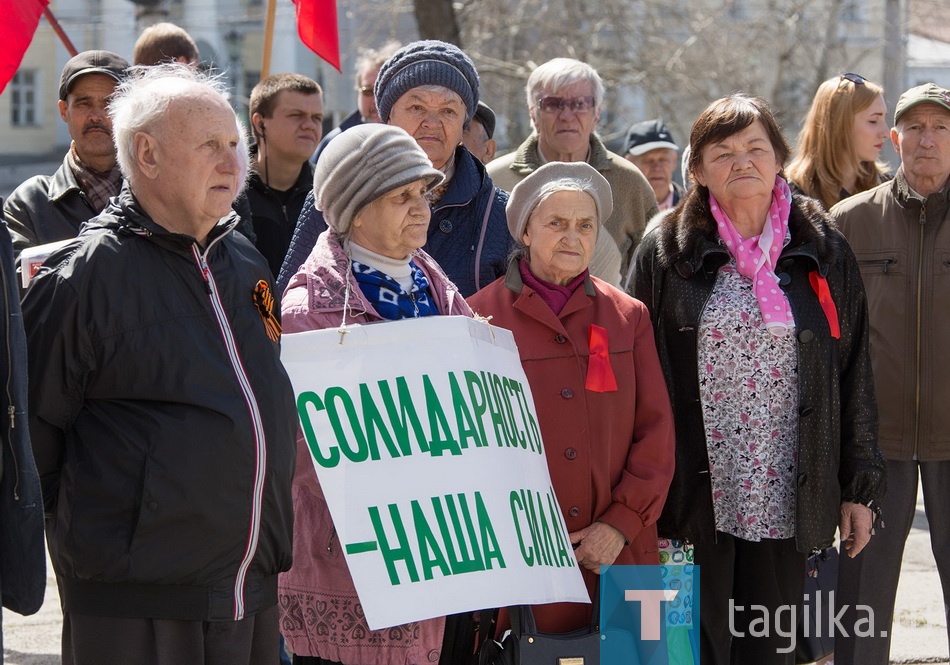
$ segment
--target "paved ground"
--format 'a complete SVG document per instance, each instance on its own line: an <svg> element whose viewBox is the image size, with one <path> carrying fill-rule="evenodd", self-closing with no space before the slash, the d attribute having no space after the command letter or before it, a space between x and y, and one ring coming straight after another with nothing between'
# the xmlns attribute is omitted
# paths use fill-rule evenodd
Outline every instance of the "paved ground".
<svg viewBox="0 0 950 665"><path fill-rule="evenodd" d="M929 543L928 527L922 504L919 499L917 516L906 547L897 601L897 615L893 629L892 662L906 665L948 663L947 614L944 610L939 581ZM5 665L61 665L59 645L62 620L55 581L50 574L45 602L39 614L26 618L6 611L3 616Z"/></svg>

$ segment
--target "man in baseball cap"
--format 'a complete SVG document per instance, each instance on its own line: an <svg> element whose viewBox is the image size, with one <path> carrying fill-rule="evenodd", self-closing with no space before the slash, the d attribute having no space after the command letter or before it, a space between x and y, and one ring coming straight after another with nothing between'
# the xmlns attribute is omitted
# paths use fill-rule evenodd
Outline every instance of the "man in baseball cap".
<svg viewBox="0 0 950 665"><path fill-rule="evenodd" d="M624 150L625 158L639 168L647 178L654 192L660 211L674 207L684 195L686 191L672 179L676 168L679 149L666 125L658 118L637 123L631 126L625 139Z"/></svg>
<svg viewBox="0 0 950 665"><path fill-rule="evenodd" d="M897 102L891 140L902 162L892 180L841 201L829 211L860 262L867 303L859 308L870 324L870 351L878 410L878 443L887 463L887 493L878 509L888 523L857 558L840 557L836 606L846 608L840 626L853 626L864 617L873 615L874 635L838 634L835 638L835 661L841 665L878 665L889 662L891 629L905 543L919 509L918 490L922 492L933 554L937 563L944 603L950 603L950 515L950 420L946 406L950 397L950 357L946 352L946 332L950 324L950 283L947 278L947 248L950 244L950 91L928 82L905 91Z"/></svg>
<svg viewBox="0 0 950 665"><path fill-rule="evenodd" d="M493 136L496 124L496 117L494 112L484 101L479 101L474 115L470 123L463 131L463 142L470 152L484 164L488 164L494 158L497 146Z"/></svg>
<svg viewBox="0 0 950 665"><path fill-rule="evenodd" d="M69 60L63 69L59 86L59 108L62 120L67 124L72 143L62 165L53 176L37 175L22 183L4 204L3 213L11 232L16 256L25 248L75 237L84 221L99 214L111 196L118 194L122 180L116 161L111 121L106 109L109 100L130 64L118 54L102 50L91 50L80 53Z"/></svg>

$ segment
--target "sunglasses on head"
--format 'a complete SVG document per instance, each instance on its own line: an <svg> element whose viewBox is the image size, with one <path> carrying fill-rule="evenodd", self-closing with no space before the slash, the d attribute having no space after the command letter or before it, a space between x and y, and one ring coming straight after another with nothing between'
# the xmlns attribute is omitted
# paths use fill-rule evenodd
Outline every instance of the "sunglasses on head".
<svg viewBox="0 0 950 665"><path fill-rule="evenodd" d="M856 85L864 85L868 79L858 74L852 73L845 73L840 75L841 82L842 81L846 80L851 82Z"/></svg>

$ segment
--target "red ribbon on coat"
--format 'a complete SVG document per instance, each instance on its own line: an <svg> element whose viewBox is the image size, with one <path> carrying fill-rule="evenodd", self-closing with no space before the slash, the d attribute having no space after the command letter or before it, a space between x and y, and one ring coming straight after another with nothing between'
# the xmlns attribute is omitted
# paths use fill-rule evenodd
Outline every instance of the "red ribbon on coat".
<svg viewBox="0 0 950 665"><path fill-rule="evenodd" d="M589 328L589 361L585 387L588 390L601 393L619 390L610 362L609 353L608 334L605 328L592 324Z"/></svg>
<svg viewBox="0 0 950 665"><path fill-rule="evenodd" d="M812 287L818 297L820 305L827 319L832 337L836 339L840 339L840 328L837 310L829 288L827 280L816 271L809 272L809 280Z"/></svg>

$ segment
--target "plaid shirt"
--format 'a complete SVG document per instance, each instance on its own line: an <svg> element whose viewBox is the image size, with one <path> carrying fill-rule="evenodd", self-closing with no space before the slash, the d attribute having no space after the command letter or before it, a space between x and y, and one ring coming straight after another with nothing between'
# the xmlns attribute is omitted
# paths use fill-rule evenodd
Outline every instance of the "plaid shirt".
<svg viewBox="0 0 950 665"><path fill-rule="evenodd" d="M76 178L84 195L97 214L102 212L110 197L115 196L119 193L122 181L122 174L116 163L109 172L101 173L93 170L82 163L75 151L75 142L73 142L67 156L68 163Z"/></svg>

